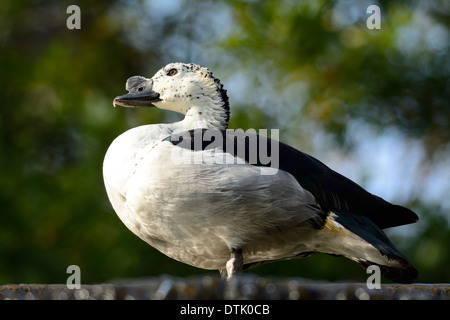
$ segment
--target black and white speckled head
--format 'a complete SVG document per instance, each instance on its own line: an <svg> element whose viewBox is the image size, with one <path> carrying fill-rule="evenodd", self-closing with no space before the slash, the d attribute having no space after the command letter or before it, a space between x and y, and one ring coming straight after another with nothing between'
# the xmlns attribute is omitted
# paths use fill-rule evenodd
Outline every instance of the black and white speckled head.
<svg viewBox="0 0 450 320"><path fill-rule="evenodd" d="M218 128L222 129L227 128L229 119L229 106L228 97L225 90L219 80L215 78L210 70L204 67L190 63L171 63L160 69L151 79L139 76L135 76L128 79L126 88L130 94L118 97L114 101L114 105L130 107L149 106L155 106L161 109L172 110L186 115L184 123L185 127L190 129L199 127Z"/></svg>

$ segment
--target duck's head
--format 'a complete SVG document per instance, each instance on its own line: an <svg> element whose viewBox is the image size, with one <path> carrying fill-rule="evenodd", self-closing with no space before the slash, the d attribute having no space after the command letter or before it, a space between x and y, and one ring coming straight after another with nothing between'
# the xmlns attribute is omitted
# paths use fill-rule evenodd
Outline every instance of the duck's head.
<svg viewBox="0 0 450 320"><path fill-rule="evenodd" d="M190 120L199 118L205 121L215 122L214 127L226 128L229 120L229 106L228 97L225 90L219 80L215 78L210 70L204 67L190 63L170 63L161 69L150 79L140 76L133 76L128 79L126 85L126 90L130 92L125 95L119 96L114 99L114 106L133 107L148 107L155 106L159 108L174 111L186 115L186 120Z"/></svg>

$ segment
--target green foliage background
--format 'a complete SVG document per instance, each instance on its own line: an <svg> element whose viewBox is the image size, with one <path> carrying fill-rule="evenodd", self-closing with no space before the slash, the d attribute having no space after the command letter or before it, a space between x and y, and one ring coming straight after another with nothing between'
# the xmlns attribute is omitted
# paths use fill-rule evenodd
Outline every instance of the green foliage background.
<svg viewBox="0 0 450 320"><path fill-rule="evenodd" d="M392 127L406 137L420 142L426 155L423 166L432 166L435 160L450 156L450 80L449 49L450 7L448 1L240 1L236 0L220 1L59 1L3 0L0 6L0 283L66 283L66 267L75 263L82 269L82 283L97 283L119 278L149 277L164 274L183 276L213 272L196 269L169 259L141 241L125 228L112 210L103 187L102 170L103 156L112 140L127 129L141 124L174 121L178 116L159 110L129 110L112 108L113 97L124 93L125 80L130 76L138 74L150 76L166 63L182 60L208 66L229 89L232 107L231 128L280 128L280 138L311 154L313 150L314 127L330 136L334 147L351 152L355 147L349 138L349 124L358 121L381 132ZM422 220L416 225L405 227L408 232L392 234L393 241L418 268L421 282L450 282L449 221L448 210L437 201L434 205L422 200L419 179L414 193L404 205L416 211ZM306 259L271 264L251 270L258 274L278 277L297 276L321 280L348 280L365 281L367 275L358 265L343 258L316 255ZM380 5L382 15L382 30L368 30L366 8L371 4ZM66 29L67 7L76 3L81 9L81 30ZM246 79L242 89L236 79Z"/></svg>

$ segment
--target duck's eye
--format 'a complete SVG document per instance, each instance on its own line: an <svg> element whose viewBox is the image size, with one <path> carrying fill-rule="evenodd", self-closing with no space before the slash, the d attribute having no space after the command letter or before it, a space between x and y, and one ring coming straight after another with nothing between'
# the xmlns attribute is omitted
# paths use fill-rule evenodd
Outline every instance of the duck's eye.
<svg viewBox="0 0 450 320"><path fill-rule="evenodd" d="M167 74L168 76L172 76L176 75L178 71L176 70L178 69L170 69Z"/></svg>

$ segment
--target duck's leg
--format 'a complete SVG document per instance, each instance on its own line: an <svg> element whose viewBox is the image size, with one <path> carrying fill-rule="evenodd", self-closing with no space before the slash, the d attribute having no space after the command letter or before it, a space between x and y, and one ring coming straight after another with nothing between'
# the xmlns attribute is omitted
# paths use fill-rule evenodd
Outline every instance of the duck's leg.
<svg viewBox="0 0 450 320"><path fill-rule="evenodd" d="M243 261L242 250L233 248L231 250L231 256L229 260L227 261L226 266L226 270L222 270L221 272L222 276L227 276L227 279L230 279L233 275L237 274L241 274L243 271Z"/></svg>

